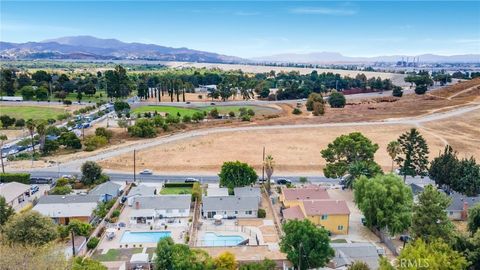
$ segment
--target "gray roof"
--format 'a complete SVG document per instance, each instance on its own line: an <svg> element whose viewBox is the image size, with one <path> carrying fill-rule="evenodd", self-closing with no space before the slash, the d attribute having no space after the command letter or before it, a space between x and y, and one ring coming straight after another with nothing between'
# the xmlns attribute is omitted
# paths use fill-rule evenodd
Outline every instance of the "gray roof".
<svg viewBox="0 0 480 270"><path fill-rule="evenodd" d="M371 269L378 269L379 265L378 264L379 255L376 246L370 243L330 243L331 247L335 250L335 255L332 260L337 268L343 266L348 265L356 261L362 261L368 264Z"/></svg>
<svg viewBox="0 0 480 270"><path fill-rule="evenodd" d="M261 197L261 193L260 188L256 187L236 187L235 189L234 187L234 192L235 196L242 197Z"/></svg>
<svg viewBox="0 0 480 270"><path fill-rule="evenodd" d="M258 210L258 201L252 197L245 197L231 196L225 197L204 197L202 202L203 206L203 211L237 211L254 210Z"/></svg>
<svg viewBox="0 0 480 270"><path fill-rule="evenodd" d="M7 203L9 203L27 191L30 191L30 186L22 183L16 182L10 182L8 183L0 183L0 196L4 197Z"/></svg>
<svg viewBox="0 0 480 270"><path fill-rule="evenodd" d="M39 198L39 200L37 204L67 204L92 203L96 203L99 201L99 197L96 195L46 195L48 196L43 196Z"/></svg>
<svg viewBox="0 0 480 270"><path fill-rule="evenodd" d="M479 203L480 203L480 196L474 197L468 197L462 194L456 192L452 192L449 197L452 199L452 203L450 205L447 209L447 211L462 211L464 206L465 201L467 203L469 208L470 208Z"/></svg>
<svg viewBox="0 0 480 270"><path fill-rule="evenodd" d="M229 196L228 192L228 188L208 187L207 190L207 196Z"/></svg>
<svg viewBox="0 0 480 270"><path fill-rule="evenodd" d="M32 210L38 212L43 215L48 216L52 218L63 217L88 217L92 216L92 212L97 206L97 202L85 202L79 203L73 202L71 203L57 203L41 204L37 204ZM46 197L51 197L49 196L43 196Z"/></svg>
<svg viewBox="0 0 480 270"><path fill-rule="evenodd" d="M114 197L118 195L119 191L120 191L121 185L115 183L110 181L108 181L99 185L98 185L89 192L89 194L94 195L102 195L106 194L114 196Z"/></svg>
<svg viewBox="0 0 480 270"><path fill-rule="evenodd" d="M133 207L138 201L140 205L140 209L185 209L190 208L191 199L191 195L163 195L159 196L141 196L134 198L134 202Z"/></svg>
<svg viewBox="0 0 480 270"><path fill-rule="evenodd" d="M139 185L135 187L134 187L129 191L128 196L133 196L137 195L142 196L146 196L155 195L155 192L156 188L151 186L143 185Z"/></svg>
<svg viewBox="0 0 480 270"><path fill-rule="evenodd" d="M410 185L413 195L417 195L423 192L424 191L424 187L420 185L413 183L410 184Z"/></svg>

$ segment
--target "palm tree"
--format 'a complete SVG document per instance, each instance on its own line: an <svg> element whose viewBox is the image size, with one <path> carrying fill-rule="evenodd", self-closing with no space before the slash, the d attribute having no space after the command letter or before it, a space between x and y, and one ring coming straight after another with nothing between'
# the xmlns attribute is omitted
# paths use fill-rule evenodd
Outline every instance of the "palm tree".
<svg viewBox="0 0 480 270"><path fill-rule="evenodd" d="M31 138L31 142L33 154L35 154L35 150L34 145L35 147L34 139L34 135L36 127L36 124L34 120L32 119L28 119L26 122L26 126L29 131Z"/></svg>
<svg viewBox="0 0 480 270"><path fill-rule="evenodd" d="M391 141L387 146L387 151L392 160L392 166L391 170L393 173L394 165L394 161L397 156L401 153L401 149L400 144L398 141Z"/></svg>
<svg viewBox="0 0 480 270"><path fill-rule="evenodd" d="M45 120L38 120L36 124L36 130L39 136L40 142L40 150L44 150L43 149L45 142L46 130L47 124Z"/></svg>
<svg viewBox="0 0 480 270"><path fill-rule="evenodd" d="M2 173L5 173L3 159L3 153L2 149L3 147L4 141L8 140L8 137L4 134L0 134L0 156L2 169Z"/></svg>
<svg viewBox="0 0 480 270"><path fill-rule="evenodd" d="M265 171L267 175L267 182L266 187L269 194L270 192L270 180L272 175L274 171L275 162L273 157L271 155L267 155L264 161Z"/></svg>

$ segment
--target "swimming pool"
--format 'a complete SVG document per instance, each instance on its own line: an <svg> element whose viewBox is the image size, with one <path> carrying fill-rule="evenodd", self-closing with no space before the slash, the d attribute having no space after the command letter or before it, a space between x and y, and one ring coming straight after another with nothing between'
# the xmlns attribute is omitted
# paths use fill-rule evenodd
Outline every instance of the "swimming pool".
<svg viewBox="0 0 480 270"><path fill-rule="evenodd" d="M241 242L245 240L244 237L237 235L217 235L216 233L210 232L206 232L202 240L202 245L205 246L235 246L239 244Z"/></svg>
<svg viewBox="0 0 480 270"><path fill-rule="evenodd" d="M159 241L160 239L171 236L171 232L169 231L153 232L137 232L125 231L123 234L120 242L123 243L155 243Z"/></svg>

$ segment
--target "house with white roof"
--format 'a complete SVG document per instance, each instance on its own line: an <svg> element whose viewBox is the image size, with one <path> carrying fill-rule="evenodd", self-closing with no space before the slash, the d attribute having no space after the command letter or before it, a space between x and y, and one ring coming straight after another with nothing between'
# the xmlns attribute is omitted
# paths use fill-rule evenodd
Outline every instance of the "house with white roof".
<svg viewBox="0 0 480 270"><path fill-rule="evenodd" d="M129 213L130 224L148 224L153 223L155 219L163 218L182 217L187 217L190 215L191 195L167 195L157 196L141 196L133 198L133 205Z"/></svg>
<svg viewBox="0 0 480 270"><path fill-rule="evenodd" d="M30 186L28 185L17 182L9 182L7 183L0 183L0 196L4 197L6 201L6 203L15 209L19 207L22 202L25 201L27 196L30 196Z"/></svg>
<svg viewBox="0 0 480 270"><path fill-rule="evenodd" d="M121 194L121 185L110 181L108 181L99 185L98 185L91 190L87 193L91 195L95 195L99 196L100 200L105 202L117 197Z"/></svg>
<svg viewBox="0 0 480 270"><path fill-rule="evenodd" d="M137 197L157 195L157 191L156 187L141 184L139 185L131 188L127 196L127 202L129 206L132 206L135 198Z"/></svg>
<svg viewBox="0 0 480 270"><path fill-rule="evenodd" d="M67 225L73 218L85 222L90 222L93 218L93 212L99 202L99 197L96 195L48 195L40 198L37 204L33 207L32 211L36 211L45 216L51 217L53 221L58 224Z"/></svg>
<svg viewBox="0 0 480 270"><path fill-rule="evenodd" d="M257 199L253 197L224 196L216 197L208 196L203 198L202 203L202 217L210 219L217 215L220 215L224 218L256 218L258 213L259 205Z"/></svg>

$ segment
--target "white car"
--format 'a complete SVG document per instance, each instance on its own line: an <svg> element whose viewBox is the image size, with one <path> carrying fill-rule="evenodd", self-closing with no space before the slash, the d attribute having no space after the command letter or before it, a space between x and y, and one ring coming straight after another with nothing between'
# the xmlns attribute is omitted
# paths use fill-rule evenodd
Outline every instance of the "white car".
<svg viewBox="0 0 480 270"><path fill-rule="evenodd" d="M192 183L199 182L199 180L195 178L186 178L184 182L187 183Z"/></svg>
<svg viewBox="0 0 480 270"><path fill-rule="evenodd" d="M144 169L144 170L139 173L139 174L144 175L152 175L153 173L153 171L149 169Z"/></svg>

